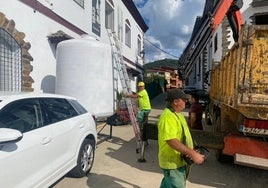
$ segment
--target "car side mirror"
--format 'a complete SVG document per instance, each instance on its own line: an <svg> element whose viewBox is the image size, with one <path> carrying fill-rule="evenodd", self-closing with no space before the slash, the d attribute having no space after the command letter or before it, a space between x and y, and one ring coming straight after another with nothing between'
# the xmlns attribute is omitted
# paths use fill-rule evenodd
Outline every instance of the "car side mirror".
<svg viewBox="0 0 268 188"><path fill-rule="evenodd" d="M20 131L14 129L4 128L0 128L0 145L2 145L8 143L14 143L20 141L22 139L23 135Z"/></svg>

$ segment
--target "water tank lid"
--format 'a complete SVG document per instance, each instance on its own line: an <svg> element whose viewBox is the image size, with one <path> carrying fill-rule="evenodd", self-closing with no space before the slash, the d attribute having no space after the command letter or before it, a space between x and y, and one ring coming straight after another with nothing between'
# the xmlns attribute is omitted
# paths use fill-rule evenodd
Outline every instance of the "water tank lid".
<svg viewBox="0 0 268 188"><path fill-rule="evenodd" d="M84 34L80 36L82 37L80 38L85 39L94 40L99 41L99 40L95 35L91 34Z"/></svg>

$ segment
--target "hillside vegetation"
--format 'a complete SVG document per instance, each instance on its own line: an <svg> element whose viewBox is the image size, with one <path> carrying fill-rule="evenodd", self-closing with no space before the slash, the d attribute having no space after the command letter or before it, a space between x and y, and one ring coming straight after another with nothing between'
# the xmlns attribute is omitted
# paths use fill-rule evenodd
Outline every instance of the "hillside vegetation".
<svg viewBox="0 0 268 188"><path fill-rule="evenodd" d="M148 63L144 65L144 68L147 69L156 68L163 67L167 67L177 69L178 67L178 60L172 59L162 59L164 60L160 60Z"/></svg>

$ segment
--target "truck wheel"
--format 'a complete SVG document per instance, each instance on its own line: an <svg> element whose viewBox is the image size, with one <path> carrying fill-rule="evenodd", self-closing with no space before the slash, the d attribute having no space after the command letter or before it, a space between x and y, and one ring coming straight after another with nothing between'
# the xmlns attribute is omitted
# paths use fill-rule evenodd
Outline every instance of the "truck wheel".
<svg viewBox="0 0 268 188"><path fill-rule="evenodd" d="M216 150L216 159L220 162L225 162L226 160L226 154L225 156L222 152L222 150Z"/></svg>
<svg viewBox="0 0 268 188"><path fill-rule="evenodd" d="M90 171L93 165L95 153L95 146L94 141L89 139L85 139L82 144L80 148L80 149L77 161L77 166L73 168L71 172L70 173L71 176L79 178L87 175Z"/></svg>
<svg viewBox="0 0 268 188"><path fill-rule="evenodd" d="M215 127L214 129L216 122L217 114L215 109L213 108L211 115L210 119L211 117L212 127L213 132L215 132Z"/></svg>
<svg viewBox="0 0 268 188"><path fill-rule="evenodd" d="M216 120L215 128L215 132L221 132L221 118L219 115Z"/></svg>
<svg viewBox="0 0 268 188"><path fill-rule="evenodd" d="M222 150L216 150L216 158L219 162L224 163L228 163L226 162L230 163L234 161L234 157L232 156L226 155L222 153Z"/></svg>
<svg viewBox="0 0 268 188"><path fill-rule="evenodd" d="M209 111L209 106L207 105L205 109L205 123L206 125L210 125L211 127L212 123Z"/></svg>
<svg viewBox="0 0 268 188"><path fill-rule="evenodd" d="M213 132L219 132L220 130L220 125L221 127L220 122L220 116L218 116L216 112L213 114L213 119L212 124Z"/></svg>
<svg viewBox="0 0 268 188"><path fill-rule="evenodd" d="M222 150L216 150L216 154L215 155L217 160L220 161L221 156L222 154Z"/></svg>
<svg viewBox="0 0 268 188"><path fill-rule="evenodd" d="M215 110L213 110L212 124L212 128L213 132L220 132L221 130L221 112L219 108L217 108L219 107L215 108Z"/></svg>

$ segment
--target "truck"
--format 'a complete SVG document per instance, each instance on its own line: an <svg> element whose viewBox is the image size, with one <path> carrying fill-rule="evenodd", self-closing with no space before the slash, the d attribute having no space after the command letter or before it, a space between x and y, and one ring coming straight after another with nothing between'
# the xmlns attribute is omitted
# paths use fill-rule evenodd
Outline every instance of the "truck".
<svg viewBox="0 0 268 188"><path fill-rule="evenodd" d="M211 121L214 132L225 133L223 148L219 150L219 157L222 154L234 156L235 163L268 169L268 25L252 25L248 26L244 25L241 29L238 42L221 61L221 62L212 69L210 81L210 102L208 107L209 117Z"/></svg>
<svg viewBox="0 0 268 188"><path fill-rule="evenodd" d="M189 50L185 52L184 72L188 73L196 59L198 59L211 39L214 33L223 20L226 14L233 33L233 37L235 42L232 48L223 57L220 62L214 62L209 77L209 103L205 112L205 122L212 124L212 132L200 131L192 130L193 137L197 142L200 145L217 150L217 158L220 159L227 156L234 157L234 163L268 170L268 25L248 25L243 22L243 18L240 9L243 5L243 0L220 0L217 4L207 19L201 27L188 47Z"/></svg>

